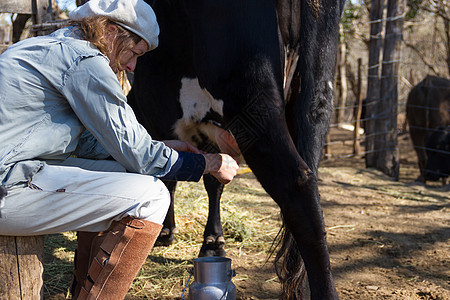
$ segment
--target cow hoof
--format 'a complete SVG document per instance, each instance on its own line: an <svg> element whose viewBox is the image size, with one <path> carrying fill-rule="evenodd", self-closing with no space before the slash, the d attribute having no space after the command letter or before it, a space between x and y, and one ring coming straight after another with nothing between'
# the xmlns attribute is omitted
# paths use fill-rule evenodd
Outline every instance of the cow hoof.
<svg viewBox="0 0 450 300"><path fill-rule="evenodd" d="M223 245L225 244L225 240L223 236L222 235L218 236L217 237L213 235L210 235L205 238L205 243L208 245L219 245L217 246Z"/></svg>
<svg viewBox="0 0 450 300"><path fill-rule="evenodd" d="M223 236L218 236L216 240L216 244L220 245L224 245L225 244L225 240Z"/></svg>
<svg viewBox="0 0 450 300"><path fill-rule="evenodd" d="M225 256L226 254L225 250L223 248L224 243L225 245L225 240L223 236L221 235L217 236L213 235L208 235L205 239L199 254L200 257L219 256Z"/></svg>
<svg viewBox="0 0 450 300"><path fill-rule="evenodd" d="M215 257L213 256L220 257L224 257L226 256L226 252L225 251L222 247L214 249L206 249L205 245L204 247L203 245L201 251L200 249L199 257Z"/></svg>
<svg viewBox="0 0 450 300"><path fill-rule="evenodd" d="M205 243L208 245L214 244L216 239L214 238L216 237L209 235L211 236L207 236L205 239Z"/></svg>
<svg viewBox="0 0 450 300"><path fill-rule="evenodd" d="M173 227L171 231L169 228L163 228L160 233L155 243L155 246L168 246L174 243L175 237L174 239L174 234L178 233L178 232L177 228Z"/></svg>

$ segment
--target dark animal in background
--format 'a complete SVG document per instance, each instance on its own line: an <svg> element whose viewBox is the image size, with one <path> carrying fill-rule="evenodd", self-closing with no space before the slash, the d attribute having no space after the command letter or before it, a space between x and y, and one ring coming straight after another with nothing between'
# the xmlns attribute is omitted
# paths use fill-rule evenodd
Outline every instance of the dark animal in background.
<svg viewBox="0 0 450 300"><path fill-rule="evenodd" d="M443 185L447 183L447 179L450 175L450 126L445 127L439 127L434 130L429 136L427 140L426 145L427 162L425 168L425 179L427 180L438 181L441 177Z"/></svg>
<svg viewBox="0 0 450 300"><path fill-rule="evenodd" d="M163 1L149 1L154 8L161 30L159 47L139 58L128 100L139 120L154 138L160 140L176 138L187 140L206 151L224 151L236 155L240 151L251 169L264 188L280 207L283 222L275 266L281 282L283 299L300 299L306 268L312 299L338 299L332 278L317 181L317 170L332 111L334 71L339 23L344 1L313 1L233 0L227 1L181 0ZM224 255L223 246L224 241L220 217L220 201L223 185L207 174L203 179L209 198L209 214L200 255ZM172 204L164 225L169 241L175 226ZM176 183L171 181L168 186L173 195Z"/></svg>
<svg viewBox="0 0 450 300"><path fill-rule="evenodd" d="M450 80L434 76L427 75L420 83L413 87L408 96L406 110L407 117L411 139L418 158L418 163L420 171L420 175L417 180L424 183L428 180L437 180L441 177L446 177L449 173L441 173L445 171L436 166L443 166L447 164L450 158L450 153L446 153L441 151L433 151L438 143L437 139L443 138L439 132L446 132L437 128L450 126ZM429 155L431 155L432 161L428 164Z"/></svg>

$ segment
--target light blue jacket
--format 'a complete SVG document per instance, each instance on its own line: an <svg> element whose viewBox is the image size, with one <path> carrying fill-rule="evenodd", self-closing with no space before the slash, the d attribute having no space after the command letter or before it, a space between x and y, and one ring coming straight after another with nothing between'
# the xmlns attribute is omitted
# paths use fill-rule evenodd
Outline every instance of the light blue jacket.
<svg viewBox="0 0 450 300"><path fill-rule="evenodd" d="M0 57L0 183L6 187L25 182L38 171L46 160L63 160L74 154L83 158L104 159L110 155L125 167L128 171L160 177L169 173L179 156L178 152L151 138L145 129L138 123L132 110L127 103L117 78L109 65L109 60L93 44L79 38L77 27L67 27L59 30L48 36L29 38L11 46Z"/></svg>

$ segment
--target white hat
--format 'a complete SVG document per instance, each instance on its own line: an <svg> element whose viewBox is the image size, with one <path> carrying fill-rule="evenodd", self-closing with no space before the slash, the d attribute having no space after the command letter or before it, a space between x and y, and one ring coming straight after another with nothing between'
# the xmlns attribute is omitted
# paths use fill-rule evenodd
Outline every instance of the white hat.
<svg viewBox="0 0 450 300"><path fill-rule="evenodd" d="M106 16L116 23L120 25L143 38L149 44L149 50L155 49L158 45L159 28L154 11L150 6L142 0L91 0L80 6L69 13L69 18L75 21L79 21L85 18L96 16Z"/></svg>

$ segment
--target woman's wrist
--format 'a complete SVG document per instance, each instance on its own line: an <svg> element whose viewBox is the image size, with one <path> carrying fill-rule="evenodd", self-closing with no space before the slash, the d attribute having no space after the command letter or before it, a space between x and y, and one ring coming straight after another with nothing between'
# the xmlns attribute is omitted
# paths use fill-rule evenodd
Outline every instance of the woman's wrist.
<svg viewBox="0 0 450 300"><path fill-rule="evenodd" d="M223 184L229 183L233 179L236 174L239 167L236 161L232 157L227 154L220 153L218 154L203 154L205 161L205 167L204 174L210 174L216 178L220 182Z"/></svg>
<svg viewBox="0 0 450 300"><path fill-rule="evenodd" d="M203 154L203 155L205 159L205 167L204 174L210 174L216 172L218 172L222 163L222 157L220 154L206 153L208 154Z"/></svg>

